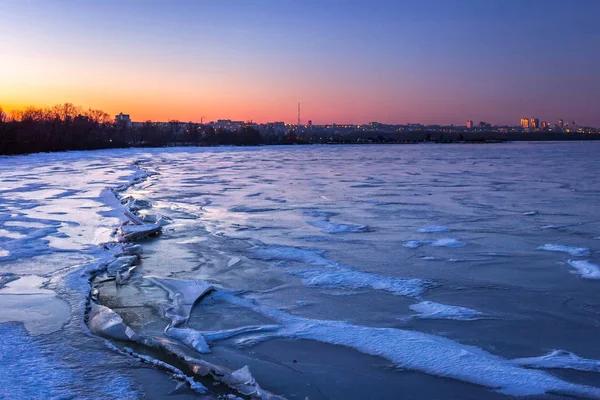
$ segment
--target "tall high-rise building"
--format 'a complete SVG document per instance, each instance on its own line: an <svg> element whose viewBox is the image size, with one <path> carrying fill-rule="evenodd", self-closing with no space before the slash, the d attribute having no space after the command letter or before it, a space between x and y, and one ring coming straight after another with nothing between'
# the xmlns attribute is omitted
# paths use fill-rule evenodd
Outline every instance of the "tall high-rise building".
<svg viewBox="0 0 600 400"><path fill-rule="evenodd" d="M541 124L541 128L544 129L545 129L549 128L549 123L547 121L543 121Z"/></svg>
<svg viewBox="0 0 600 400"><path fill-rule="evenodd" d="M564 125L564 123L563 119L559 119L558 121L558 125L561 129Z"/></svg>
<svg viewBox="0 0 600 400"><path fill-rule="evenodd" d="M529 129L530 127L530 122L529 118L521 118L520 123L522 128L525 129Z"/></svg>
<svg viewBox="0 0 600 400"><path fill-rule="evenodd" d="M472 129L473 127L473 121L471 120L467 120L467 121L466 125L467 129Z"/></svg>
<svg viewBox="0 0 600 400"><path fill-rule="evenodd" d="M534 129L539 129L540 125L539 124L539 119L537 118L531 118L530 121L530 127Z"/></svg>

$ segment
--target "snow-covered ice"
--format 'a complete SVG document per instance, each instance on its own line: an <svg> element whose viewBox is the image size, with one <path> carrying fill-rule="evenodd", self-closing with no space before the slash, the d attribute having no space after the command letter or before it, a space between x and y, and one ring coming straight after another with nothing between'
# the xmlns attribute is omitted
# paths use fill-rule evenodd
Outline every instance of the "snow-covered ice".
<svg viewBox="0 0 600 400"><path fill-rule="evenodd" d="M569 254L572 256L585 256L589 255L589 249L582 247L576 247L557 244L545 244L537 248L544 251L558 252L564 252Z"/></svg>
<svg viewBox="0 0 600 400"><path fill-rule="evenodd" d="M419 229L418 232L425 233L442 233L449 232L450 228L440 225L428 225L430 226L425 226Z"/></svg>
<svg viewBox="0 0 600 400"><path fill-rule="evenodd" d="M410 305L409 308L418 313L415 317L417 318L430 319L448 319L455 320L470 321L488 317L488 315L482 312L469 308L438 303L430 301L423 301L419 303Z"/></svg>
<svg viewBox="0 0 600 400"><path fill-rule="evenodd" d="M568 262L570 266L574 268L576 273L587 279L600 279L600 266L596 265L586 260L569 260Z"/></svg>
<svg viewBox="0 0 600 400"><path fill-rule="evenodd" d="M563 350L554 350L543 356L536 357L522 358L512 360L514 363L528 367L541 368L546 368L571 369L589 372L600 372L600 361L583 358L571 352Z"/></svg>

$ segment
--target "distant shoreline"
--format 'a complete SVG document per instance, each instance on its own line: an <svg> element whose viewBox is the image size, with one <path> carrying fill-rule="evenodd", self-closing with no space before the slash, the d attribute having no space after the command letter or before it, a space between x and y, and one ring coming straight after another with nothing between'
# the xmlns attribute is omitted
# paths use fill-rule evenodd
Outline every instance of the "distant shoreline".
<svg viewBox="0 0 600 400"><path fill-rule="evenodd" d="M207 145L177 144L161 146L125 146L103 147L88 149L70 149L50 151L37 151L8 154L0 154L0 159L4 157L22 156L36 154L47 154L68 152L108 150L119 149L151 149L182 148L216 148L231 147L244 148L267 147L314 146L323 146L340 145L344 146L361 145L408 145L431 144L459 145L478 144L484 145L489 144L500 144L526 142L533 143L551 143L574 142L592 142L600 140L600 137L588 138L548 139L541 139L533 140L529 139L513 140L500 140L494 139L476 140L454 141L423 141L373 142L354 142L356 143L342 142L306 143L280 144L237 145L233 144L213 145Z"/></svg>

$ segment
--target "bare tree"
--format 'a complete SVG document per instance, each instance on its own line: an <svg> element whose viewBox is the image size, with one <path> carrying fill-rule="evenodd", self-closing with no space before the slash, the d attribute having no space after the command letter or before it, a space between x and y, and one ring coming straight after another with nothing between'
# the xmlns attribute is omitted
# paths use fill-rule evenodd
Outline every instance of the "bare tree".
<svg viewBox="0 0 600 400"><path fill-rule="evenodd" d="M1 106L0 107L0 123L2 123L6 122L8 116L7 115L3 110Z"/></svg>
<svg viewBox="0 0 600 400"><path fill-rule="evenodd" d="M69 124L73 121L75 117L81 113L81 109L71 103L63 103L65 104L56 105L52 107L51 112L59 119L67 124Z"/></svg>
<svg viewBox="0 0 600 400"><path fill-rule="evenodd" d="M101 110L96 110L91 108L85 112L84 115L90 119L90 121L91 121L97 124L106 124L112 122L112 120L109 114Z"/></svg>
<svg viewBox="0 0 600 400"><path fill-rule="evenodd" d="M17 122L22 120L23 115L23 111L19 110L12 110L10 113L10 119Z"/></svg>

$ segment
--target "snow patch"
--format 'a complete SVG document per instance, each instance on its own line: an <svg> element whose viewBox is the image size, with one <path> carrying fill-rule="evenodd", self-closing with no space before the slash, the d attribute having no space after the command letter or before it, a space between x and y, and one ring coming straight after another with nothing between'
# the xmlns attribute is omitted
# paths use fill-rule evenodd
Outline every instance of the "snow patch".
<svg viewBox="0 0 600 400"><path fill-rule="evenodd" d="M575 274L576 273L587 279L600 279L600 266L593 264L588 261L584 260L568 260L568 264L576 270Z"/></svg>
<svg viewBox="0 0 600 400"><path fill-rule="evenodd" d="M408 307L419 314L414 318L431 319L448 319L464 321L470 321L484 318L488 315L476 310L464 307L443 304L430 301L423 301Z"/></svg>
<svg viewBox="0 0 600 400"><path fill-rule="evenodd" d="M418 297L428 288L433 286L432 282L420 279L396 278L374 274L353 270L349 268L340 267L335 270L318 270L296 271L291 272L291 273L302 277L302 282L307 286L340 289L338 288L353 289L370 288L370 289L389 292L401 296Z"/></svg>
<svg viewBox="0 0 600 400"><path fill-rule="evenodd" d="M600 361L596 360L588 359L583 358L571 352L563 350L553 350L553 351L543 356L538 357L522 358L512 360L513 363L529 367L540 368L549 368L570 369L589 372L600 372Z"/></svg>
<svg viewBox="0 0 600 400"><path fill-rule="evenodd" d="M581 247L575 247L557 244L545 244L537 249L542 250L556 252L564 252L569 254L573 256L584 256L589 255L589 249Z"/></svg>
<svg viewBox="0 0 600 400"><path fill-rule="evenodd" d="M425 226L419 229L418 232L423 233L440 233L449 232L450 230L448 227L440 225L433 225L429 226Z"/></svg>

